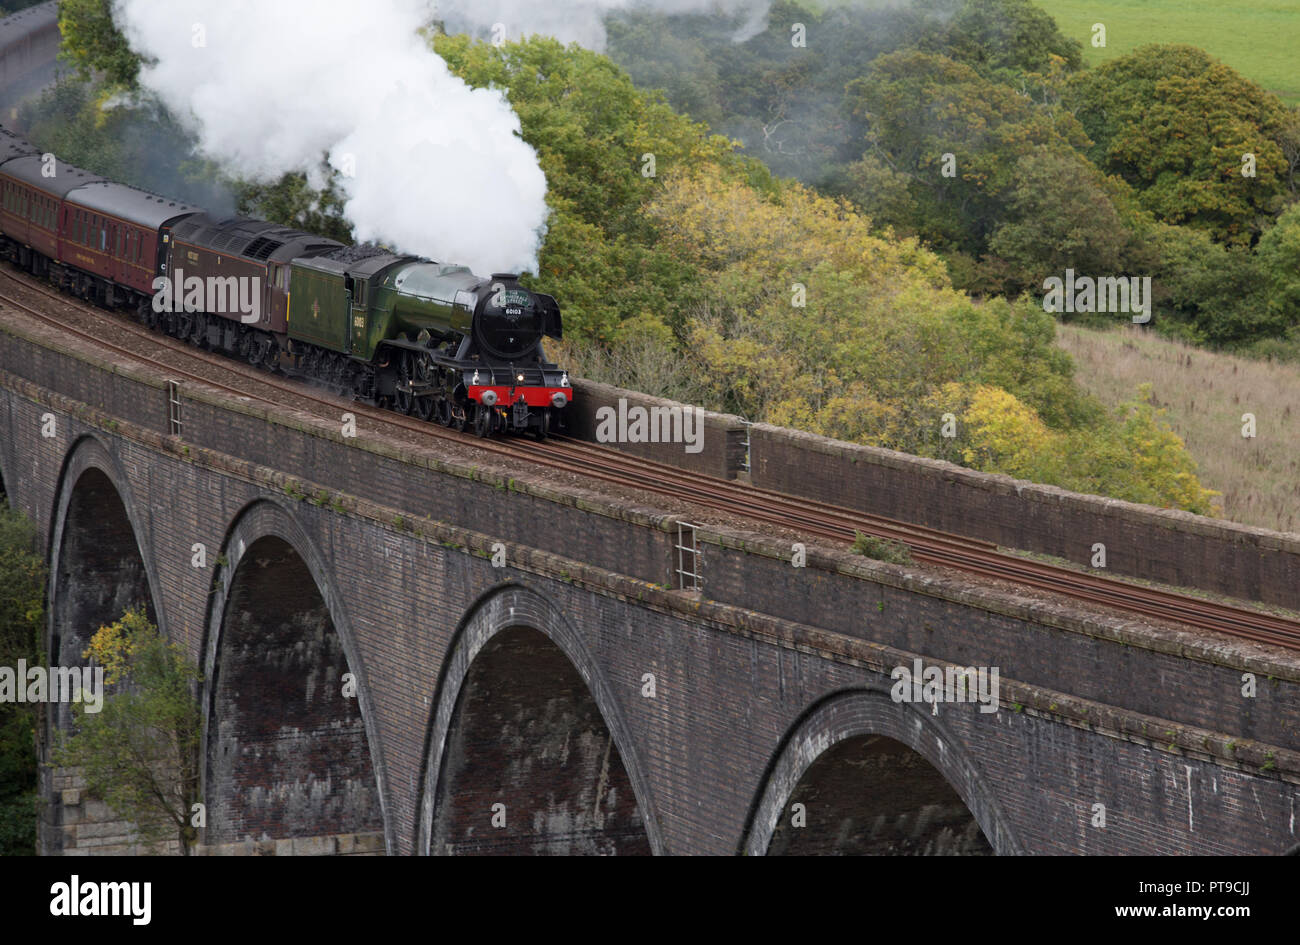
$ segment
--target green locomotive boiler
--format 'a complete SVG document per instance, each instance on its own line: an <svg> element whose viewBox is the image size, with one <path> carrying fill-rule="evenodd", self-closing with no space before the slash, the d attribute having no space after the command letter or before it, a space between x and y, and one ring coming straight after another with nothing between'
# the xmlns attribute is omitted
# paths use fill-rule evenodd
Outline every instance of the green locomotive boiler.
<svg viewBox="0 0 1300 945"><path fill-rule="evenodd" d="M479 277L463 266L444 265L416 257L395 255L370 247L348 247L318 256L295 259L289 268L287 334L290 350L303 372L351 387L358 396L376 399L390 398L398 410L462 429L471 426L480 434L529 431L543 438L552 425L554 414L568 403L572 395L567 373L545 359L542 337L562 337L561 315L553 297L522 288L515 273Z"/></svg>

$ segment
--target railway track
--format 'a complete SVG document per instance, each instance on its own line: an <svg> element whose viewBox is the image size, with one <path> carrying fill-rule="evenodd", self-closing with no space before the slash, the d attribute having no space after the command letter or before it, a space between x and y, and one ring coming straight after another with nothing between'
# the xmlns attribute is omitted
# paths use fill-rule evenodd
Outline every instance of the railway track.
<svg viewBox="0 0 1300 945"><path fill-rule="evenodd" d="M1300 650L1300 623L1284 617L1026 559L1000 551L994 544L688 471L563 436L539 443L523 439L487 440L321 391L301 381L257 369L149 331L136 323L68 297L26 277L0 269L0 277L100 323L106 321L156 347L157 356L126 347L42 311L1 290L0 302L106 350L155 366L172 377L192 381L277 408L292 399L328 409L332 417L345 409L376 424L453 442L516 462L526 460L531 464L665 497L833 542L850 542L858 532L906 543L916 561L1004 581L1156 619L1167 620L1260 643ZM177 356L203 364L204 373L189 372L177 364ZM230 375L230 383L212 378L216 367ZM257 385L283 396L257 393Z"/></svg>

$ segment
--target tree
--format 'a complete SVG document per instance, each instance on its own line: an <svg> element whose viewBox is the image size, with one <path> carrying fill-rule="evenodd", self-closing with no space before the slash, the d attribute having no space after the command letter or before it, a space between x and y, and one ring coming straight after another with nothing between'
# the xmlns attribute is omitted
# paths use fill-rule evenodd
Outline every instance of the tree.
<svg viewBox="0 0 1300 945"><path fill-rule="evenodd" d="M1187 452L1183 441L1171 428L1165 419L1166 409L1155 406L1151 384L1141 384L1135 399L1121 405L1117 410L1121 420L1120 439L1133 463L1133 485L1118 497L1144 503L1182 509L1200 514L1211 514L1214 510L1213 499L1221 493L1203 488L1196 475L1197 465Z"/></svg>
<svg viewBox="0 0 1300 945"><path fill-rule="evenodd" d="M1265 305L1270 316L1271 327L1279 333L1300 325L1300 202L1281 214L1274 226L1264 232L1257 247L1257 257L1259 268L1268 287Z"/></svg>
<svg viewBox="0 0 1300 945"><path fill-rule="evenodd" d="M31 666L39 663L39 641L44 622L44 598L47 575L42 557L37 552L37 534L29 519L9 507L0 492L0 665L16 669L21 659ZM37 717L34 703L0 702L0 855L30 855L35 853L37 765L35 736Z"/></svg>
<svg viewBox="0 0 1300 945"><path fill-rule="evenodd" d="M57 765L82 768L88 790L137 827L146 844L176 837L183 854L188 853L198 835L193 819L199 788L199 753L202 718L194 692L202 677L178 646L167 642L140 607L128 609L120 620L97 629L84 655L103 668L106 691L99 713L86 713L83 702L74 704L74 730L52 754Z"/></svg>
<svg viewBox="0 0 1300 945"><path fill-rule="evenodd" d="M643 210L666 178L703 166L716 164L760 186L774 187L761 164L734 156L732 143L672 111L658 95L639 91L625 73L604 56L540 36L498 47L459 36L437 35L433 46L455 73L474 87L492 85L507 89L510 103L520 119L523 139L536 148L548 182L547 201L552 211L536 280L526 280L561 300L567 329L612 343L625 320L651 318L676 327L699 279L691 267L660 246L656 224Z"/></svg>
<svg viewBox="0 0 1300 945"><path fill-rule="evenodd" d="M1067 267L1089 276L1117 275L1124 271L1127 248L1131 238L1124 219L1112 203L1101 174L1075 151L1054 151L1044 146L1017 159L1015 182L1007 197L1011 213L996 227L988 243L989 252L1007 261L1008 278L1000 288L1008 295L1040 291L1044 279L1051 275L1062 276Z"/></svg>
<svg viewBox="0 0 1300 945"><path fill-rule="evenodd" d="M1078 42L1063 35L1050 15L1029 0L964 0L946 22L940 20L918 44L921 49L939 53L970 66L989 76L1046 71L1055 56L1071 71L1082 67L1082 48Z"/></svg>
<svg viewBox="0 0 1300 945"><path fill-rule="evenodd" d="M909 49L878 57L865 76L848 84L845 105L864 128L859 152L908 180L908 193L917 209L912 221L889 220L925 239L941 252L958 251L978 257L986 251L988 238L1005 216L1007 198L1020 182L1017 172L1019 158L1047 149L1062 154L1087 143L1080 126L1066 111L1040 104L1010 87L983 77L970 66L939 55ZM855 201L870 205L874 198L851 187L846 192Z"/></svg>
<svg viewBox="0 0 1300 945"><path fill-rule="evenodd" d="M1065 101L1075 110L1092 144L1085 153L1105 173L1119 175L1137 190L1141 204L1163 222L1189 225L1205 230L1217 241L1232 245L1250 245L1283 205L1293 171L1283 147L1294 149L1292 122L1280 100L1202 50L1186 45L1148 45L1072 78ZM1253 156L1253 176L1243 175L1247 155Z"/></svg>
<svg viewBox="0 0 1300 945"><path fill-rule="evenodd" d="M927 400L927 406L937 418L949 413L956 421L956 435L950 438L935 437L941 447L940 457L981 471L1002 473L1018 478L1041 482L1058 482L1064 475L1056 445L1061 437L1047 426L1033 409L1005 390L985 384L964 384L952 382L935 391Z"/></svg>
<svg viewBox="0 0 1300 945"><path fill-rule="evenodd" d="M1270 301L1267 279L1261 270L1261 257L1245 247L1230 247L1215 241L1205 230L1192 227L1154 223L1149 226L1150 246L1159 254L1159 262L1152 271L1156 301L1179 322L1171 324L1167 320L1160 326L1168 334L1182 336L1195 343L1228 346L1278 334L1287 324L1283 312Z"/></svg>
<svg viewBox="0 0 1300 945"><path fill-rule="evenodd" d="M61 35L61 56L72 64L82 79L89 79L92 73L101 73L112 87L130 90L136 89L141 58L131 50L124 36L116 26L112 16L113 0L59 0L59 27Z"/></svg>

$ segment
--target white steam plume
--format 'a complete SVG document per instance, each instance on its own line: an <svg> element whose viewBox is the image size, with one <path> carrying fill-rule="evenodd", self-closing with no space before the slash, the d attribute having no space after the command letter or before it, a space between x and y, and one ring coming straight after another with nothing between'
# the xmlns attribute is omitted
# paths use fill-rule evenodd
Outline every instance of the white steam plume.
<svg viewBox="0 0 1300 945"><path fill-rule="evenodd" d="M468 27L474 31L490 33L498 25L504 29L503 39L516 40L535 33L556 37L565 43L576 42L589 49L603 52L606 40L604 17L612 11L651 9L664 14L720 14L730 16L740 13L748 13L733 39L742 42L765 29L770 0L436 0L437 15L446 20L449 33Z"/></svg>
<svg viewBox="0 0 1300 945"><path fill-rule="evenodd" d="M141 82L196 131L202 151L241 175L266 181L291 170L313 171L323 154L343 173L347 217L354 223L358 240L378 240L398 250L469 265L475 272L535 271L546 218L546 182L534 149L517 136L521 124L500 90L471 89L448 68L415 31L433 19L427 0L114 0L115 19L133 49L155 63L142 68Z"/></svg>

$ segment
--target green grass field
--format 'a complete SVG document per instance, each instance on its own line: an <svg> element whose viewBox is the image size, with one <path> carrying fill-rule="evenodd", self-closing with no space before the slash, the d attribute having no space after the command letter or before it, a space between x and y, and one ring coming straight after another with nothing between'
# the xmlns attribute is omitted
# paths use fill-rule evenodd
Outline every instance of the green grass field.
<svg viewBox="0 0 1300 945"><path fill-rule="evenodd" d="M1300 103L1300 0L1037 0L1039 6L1052 14L1062 32L1082 43L1086 62L1093 66L1148 43L1183 43L1199 46L1292 105ZM1106 48L1095 48L1091 45L1092 25L1100 22L1106 27Z"/></svg>

